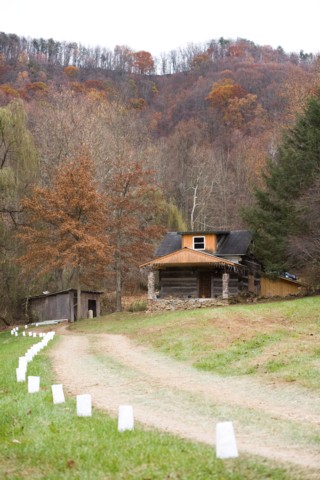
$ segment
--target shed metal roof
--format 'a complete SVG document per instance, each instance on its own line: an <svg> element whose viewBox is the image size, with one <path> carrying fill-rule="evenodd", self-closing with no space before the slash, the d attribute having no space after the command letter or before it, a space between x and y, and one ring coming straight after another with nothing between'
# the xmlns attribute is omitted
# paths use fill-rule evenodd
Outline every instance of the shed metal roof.
<svg viewBox="0 0 320 480"><path fill-rule="evenodd" d="M77 290L72 288L68 289L67 289L54 292L44 293L37 295L28 297L30 301L31 300L33 299L44 298L50 296L54 296L62 294L64 294L74 291L72 292L77 292ZM103 292L101 291L95 291L85 290L81 290L81 293L96 294L103 294Z"/></svg>

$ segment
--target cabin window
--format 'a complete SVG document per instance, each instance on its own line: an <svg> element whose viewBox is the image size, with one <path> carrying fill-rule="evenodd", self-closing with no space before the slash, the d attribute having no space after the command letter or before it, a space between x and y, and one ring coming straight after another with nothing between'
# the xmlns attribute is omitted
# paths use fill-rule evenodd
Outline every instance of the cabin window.
<svg viewBox="0 0 320 480"><path fill-rule="evenodd" d="M196 236L198 237L193 237L193 248L199 250L204 250L205 248L205 237L203 236Z"/></svg>

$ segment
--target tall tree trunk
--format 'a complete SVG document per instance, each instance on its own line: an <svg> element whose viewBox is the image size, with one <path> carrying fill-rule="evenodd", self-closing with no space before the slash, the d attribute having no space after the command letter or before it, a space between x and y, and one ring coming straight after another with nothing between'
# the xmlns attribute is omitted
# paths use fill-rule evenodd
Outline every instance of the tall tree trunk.
<svg viewBox="0 0 320 480"><path fill-rule="evenodd" d="M190 216L190 221L191 231L194 231L195 227L195 223L194 220L195 216L195 212L197 205L197 196L198 186L198 181L199 179L197 177L197 183L194 188L193 186L192 188L193 192L192 204L192 208Z"/></svg>
<svg viewBox="0 0 320 480"><path fill-rule="evenodd" d="M77 276L77 319L75 320L79 320L82 318L81 299L81 289L80 276L80 272L78 269Z"/></svg>
<svg viewBox="0 0 320 480"><path fill-rule="evenodd" d="M118 312L122 311L122 301L121 303L122 295L122 289L121 268L121 258L119 253L117 251L116 255L115 270L116 279L115 277L116 298L116 312Z"/></svg>

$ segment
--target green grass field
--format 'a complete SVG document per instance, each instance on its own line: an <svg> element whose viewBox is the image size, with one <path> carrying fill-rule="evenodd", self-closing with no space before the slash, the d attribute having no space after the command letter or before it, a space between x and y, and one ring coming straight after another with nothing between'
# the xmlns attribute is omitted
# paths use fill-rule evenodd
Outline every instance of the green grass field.
<svg viewBox="0 0 320 480"><path fill-rule="evenodd" d="M27 383L17 383L15 375L18 360L37 339L11 336L9 332L1 332L0 337L0 355L1 363L0 386L0 478L9 480L28 479L91 479L170 479L263 480L268 479L303 480L309 477L298 468L281 466L260 458L242 455L237 459L222 461L216 459L214 449L208 446L179 439L167 434L146 430L138 425L133 432L117 433L117 420L94 409L91 418L77 418L75 398L67 398L65 404L53 405L50 385L55 382L46 349L29 364L28 374L41 376L41 389L39 393L27 394ZM201 369L227 374L266 376L280 382L294 381L313 390L319 389L319 313L320 299L316 297L286 302L232 307L165 314L120 314L78 322L70 328L78 332L109 332L126 334L140 343L147 344L175 358L191 363Z"/></svg>
<svg viewBox="0 0 320 480"><path fill-rule="evenodd" d="M72 325L71 329L80 332L93 332L124 333L139 343L148 345L176 359L188 362L197 368L225 375L254 375L277 382L294 382L298 385L315 390L320 390L320 297L308 297L308 298L277 302L232 306L213 309L203 309L170 313L145 314L141 313L131 314L126 313L109 315L98 319L80 321Z"/></svg>

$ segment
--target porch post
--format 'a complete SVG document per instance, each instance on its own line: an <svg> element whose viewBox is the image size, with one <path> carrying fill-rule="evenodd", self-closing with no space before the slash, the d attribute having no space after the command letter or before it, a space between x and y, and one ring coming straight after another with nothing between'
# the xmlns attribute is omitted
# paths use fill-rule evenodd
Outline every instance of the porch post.
<svg viewBox="0 0 320 480"><path fill-rule="evenodd" d="M155 277L153 269L148 272L148 300L154 300L155 294Z"/></svg>
<svg viewBox="0 0 320 480"><path fill-rule="evenodd" d="M229 277L230 277L229 273L223 273L222 278L222 298L224 299L228 299L229 297Z"/></svg>

